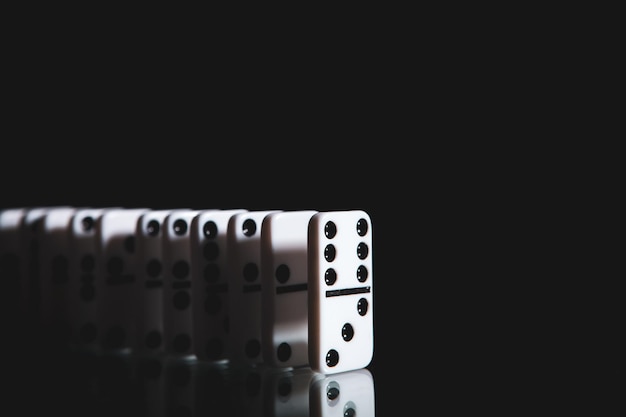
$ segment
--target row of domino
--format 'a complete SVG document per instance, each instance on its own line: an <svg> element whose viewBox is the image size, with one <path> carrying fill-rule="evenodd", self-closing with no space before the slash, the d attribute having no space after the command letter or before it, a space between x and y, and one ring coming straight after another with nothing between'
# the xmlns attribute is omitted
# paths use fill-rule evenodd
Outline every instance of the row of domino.
<svg viewBox="0 0 626 417"><path fill-rule="evenodd" d="M364 368L372 361L373 351L372 227L369 215L363 210L322 211L310 210L186 209L112 208L68 207L6 208L0 212L0 241L2 281L17 283L23 313L32 317L47 337L81 348L151 354L190 355L202 360L287 367L309 366L315 371L328 374Z"/></svg>

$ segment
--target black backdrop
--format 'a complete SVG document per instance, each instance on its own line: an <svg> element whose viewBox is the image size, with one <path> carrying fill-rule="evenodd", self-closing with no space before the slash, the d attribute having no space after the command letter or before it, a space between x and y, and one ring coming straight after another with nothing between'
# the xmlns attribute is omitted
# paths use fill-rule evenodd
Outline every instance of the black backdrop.
<svg viewBox="0 0 626 417"><path fill-rule="evenodd" d="M608 400L621 398L624 386L623 230L621 152L596 140L611 137L590 111L580 112L589 94L571 73L576 68L542 48L546 41L526 39L525 52L494 41L502 29L485 37L474 31L423 31L429 36L404 36L413 23L368 32L371 38L311 60L304 54L286 70L270 57L236 66L231 55L208 67L195 63L196 50L155 50L154 57L174 57L171 68L127 48L127 40L100 39L100 47L77 45L74 35L57 42L50 32L33 40L10 61L0 153L0 208L51 205L147 207L151 208L364 209L371 215L374 229L375 309L375 356L372 364L379 417L401 408L415 414L451 410L536 411L541 401L549 400L557 411L568 405L591 405L594 412ZM7 403L18 402L26 407L51 400L56 408L74 411L70 381L47 346L25 348L4 338L6 361L16 388L5 392ZM93 415L107 398L80 404ZM2 318L13 324L14 315L6 311Z"/></svg>

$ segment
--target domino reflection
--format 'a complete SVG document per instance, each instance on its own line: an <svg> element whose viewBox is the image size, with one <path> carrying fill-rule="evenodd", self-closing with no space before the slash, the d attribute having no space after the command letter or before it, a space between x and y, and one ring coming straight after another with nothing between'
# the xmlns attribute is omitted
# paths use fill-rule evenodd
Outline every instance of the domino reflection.
<svg viewBox="0 0 626 417"><path fill-rule="evenodd" d="M66 415L91 415L116 416L127 415L156 417L179 416L249 417L375 417L375 396L373 376L367 368L328 375L318 373L308 368L275 368L264 366L234 367L226 362L212 362L174 355L133 356L115 352L96 354L82 352L58 355L56 363L35 362L39 367L24 369L29 378L25 385L33 407L41 400L55 405L55 409Z"/></svg>

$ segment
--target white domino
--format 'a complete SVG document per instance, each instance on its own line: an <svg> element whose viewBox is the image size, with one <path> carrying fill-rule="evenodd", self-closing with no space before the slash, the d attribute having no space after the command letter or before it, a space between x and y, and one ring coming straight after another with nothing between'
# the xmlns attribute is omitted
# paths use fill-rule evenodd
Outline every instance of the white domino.
<svg viewBox="0 0 626 417"><path fill-rule="evenodd" d="M163 341L163 299L164 269L163 265L164 249L164 223L166 216L172 211L167 209L160 210L150 210L141 215L137 223L136 238L137 264L137 281L135 287L135 291L137 326L137 334L133 350L140 355L157 355L164 352Z"/></svg>
<svg viewBox="0 0 626 417"><path fill-rule="evenodd" d="M309 221L317 211L313 210L300 210L298 211L287 211L268 214L263 220L261 233L262 249L261 263L262 277L262 344L264 361L270 366L279 367L296 367L308 365L308 299L307 236Z"/></svg>
<svg viewBox="0 0 626 417"><path fill-rule="evenodd" d="M44 334L49 341L58 346L66 346L70 341L73 332L70 326L70 293L71 271L70 267L71 257L70 247L71 225L72 219L76 209L71 207L49 209L43 218L40 259L41 267L41 317Z"/></svg>
<svg viewBox="0 0 626 417"><path fill-rule="evenodd" d="M164 220L164 233L163 262L164 266L163 291L163 331L165 352L170 355L190 357L195 357L193 349L193 343L192 290L193 280L191 274L191 222L199 214L201 210L187 209L175 209Z"/></svg>
<svg viewBox="0 0 626 417"><path fill-rule="evenodd" d="M309 336L308 341L310 367L323 374L329 374L359 369L368 366L372 360L374 347L373 320L373 304L372 223L369 215L364 210L318 212L311 219L308 230L309 304Z"/></svg>
<svg viewBox="0 0 626 417"><path fill-rule="evenodd" d="M232 284L229 288L230 331L229 336L229 358L233 363L249 365L259 364L263 362L261 339L262 290L261 275L261 229L263 220L267 215L281 210L260 210L236 214L231 217L228 225L227 238L229 258L229 275Z"/></svg>
<svg viewBox="0 0 626 417"><path fill-rule="evenodd" d="M209 361L224 361L228 359L227 355L229 324L228 293L230 282L228 275L228 256L227 233L229 220L235 214L246 212L246 209L225 209L223 210L204 210L193 218L191 225L191 275L193 280L192 303L194 351L198 359Z"/></svg>
<svg viewBox="0 0 626 417"><path fill-rule="evenodd" d="M120 208L108 210L97 219L96 230L98 249L98 256L102 258L96 267L96 290L98 294L97 315L98 340L101 348L107 352L130 353L135 343L136 331L136 311L134 294L134 288L137 278L136 245L136 227L140 216L150 209L144 208Z"/></svg>
<svg viewBox="0 0 626 417"><path fill-rule="evenodd" d="M343 417L347 416L370 417L375 417L375 394L373 377L368 369L364 368L325 376L312 382L310 389L310 417Z"/></svg>
<svg viewBox="0 0 626 417"><path fill-rule="evenodd" d="M40 258L43 234L43 221L47 212L53 209L64 207L62 206L56 206L52 207L33 207L28 209L22 221L22 262L21 271L23 280L22 285L22 298L23 308L26 312L24 319L25 325L29 327L32 335L39 335L42 329L41 312L42 297L41 286L41 260Z"/></svg>
<svg viewBox="0 0 626 417"><path fill-rule="evenodd" d="M82 350L94 351L98 350L97 341L97 301L98 295L96 288L97 265L101 260L98 255L99 249L96 230L99 218L104 212L106 208L78 208L72 218L70 228L70 271L69 296L70 320L72 332L71 345L75 348Z"/></svg>

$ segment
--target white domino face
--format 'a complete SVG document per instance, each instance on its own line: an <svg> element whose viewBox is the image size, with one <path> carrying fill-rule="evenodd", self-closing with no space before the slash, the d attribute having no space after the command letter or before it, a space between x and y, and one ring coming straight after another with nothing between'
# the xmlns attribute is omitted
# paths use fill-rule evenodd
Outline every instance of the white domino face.
<svg viewBox="0 0 626 417"><path fill-rule="evenodd" d="M70 293L71 271L70 264L71 260L70 241L71 222L76 209L67 207L51 209L46 213L42 221L42 231L40 259L41 263L41 315L44 333L49 338L55 343L62 345L69 343L72 331L70 323Z"/></svg>
<svg viewBox="0 0 626 417"><path fill-rule="evenodd" d="M83 208L76 210L72 218L70 229L70 244L71 250L70 267L71 273L69 306L71 311L72 345L78 348L84 348L92 350L97 348L97 314L96 265L101 261L98 255L98 245L96 229L99 219L106 209L102 208Z"/></svg>
<svg viewBox="0 0 626 417"><path fill-rule="evenodd" d="M192 220L191 229L191 272L194 290L192 294L193 332L194 351L198 359L210 361L219 361L228 359L227 351L229 326L228 292L230 283L228 267L228 251L227 238L228 222L233 215L248 211L244 209L226 209L222 210L204 210Z"/></svg>
<svg viewBox="0 0 626 417"><path fill-rule="evenodd" d="M308 237L309 273L309 359L311 368L324 374L329 374L365 368L371 362L373 355L373 291L372 246L372 226L370 216L362 210L321 212L313 216L309 225Z"/></svg>
<svg viewBox="0 0 626 417"><path fill-rule="evenodd" d="M263 220L261 234L262 247L261 258L262 282L262 344L264 361L271 366L280 367L295 367L308 365L308 298L307 237L309 221L317 211L310 210L271 213Z"/></svg>
<svg viewBox="0 0 626 417"><path fill-rule="evenodd" d="M372 374L366 369L358 369L331 375L318 379L311 384L310 395L310 417L342 417L346 416L375 417L375 392Z"/></svg>
<svg viewBox="0 0 626 417"><path fill-rule="evenodd" d="M150 209L143 208L123 208L108 210L99 217L96 224L97 243L99 247L98 255L102 259L96 266L96 291L98 295L97 311L98 321L98 338L101 348L107 351L130 351L135 344L134 339L136 335L136 314L134 286L137 280L136 241L136 233L137 223L141 215Z"/></svg>
<svg viewBox="0 0 626 417"><path fill-rule="evenodd" d="M171 210L150 210L142 215L137 223L136 240L137 262L137 282L135 288L135 293L137 321L137 336L135 340L134 350L140 354L158 354L164 352L163 343L163 279L164 275L163 260L164 220Z"/></svg>
<svg viewBox="0 0 626 417"><path fill-rule="evenodd" d="M229 336L229 358L233 363L250 364L257 364L263 362L261 339L262 335L261 320L262 311L261 254L261 229L263 220L267 215L279 210L270 210L266 211L253 211L237 214L231 217L228 227L227 236L229 255L229 274L232 284L229 288L230 331Z"/></svg>
<svg viewBox="0 0 626 417"><path fill-rule="evenodd" d="M175 209L167 216L164 223L164 245L163 249L164 271L163 300L163 328L165 352L172 355L181 356L193 356L193 335L192 296L191 255L191 222L199 214L201 210L183 209Z"/></svg>

